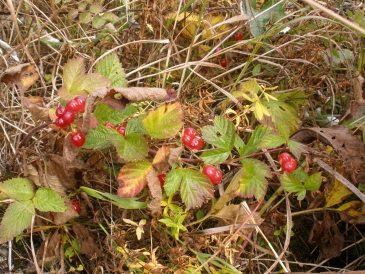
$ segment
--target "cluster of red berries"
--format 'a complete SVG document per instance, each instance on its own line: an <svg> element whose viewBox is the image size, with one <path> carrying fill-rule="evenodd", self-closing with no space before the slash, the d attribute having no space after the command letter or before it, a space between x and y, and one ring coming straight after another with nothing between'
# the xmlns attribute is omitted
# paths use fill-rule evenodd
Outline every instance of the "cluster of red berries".
<svg viewBox="0 0 365 274"><path fill-rule="evenodd" d="M114 129L118 131L118 133L125 137L126 135L126 130L127 124L124 124L117 127L112 124L108 122L106 123L103 124L103 125L108 128Z"/></svg>
<svg viewBox="0 0 365 274"><path fill-rule="evenodd" d="M296 168L297 167L297 163L295 159L294 160L290 154L285 152L286 153L283 153L278 156L278 160L282 167L282 170L289 173L293 172Z"/></svg>
<svg viewBox="0 0 365 274"><path fill-rule="evenodd" d="M203 168L202 173L208 177L212 184L219 184L222 180L222 172L214 167L215 166L208 165Z"/></svg>
<svg viewBox="0 0 365 274"><path fill-rule="evenodd" d="M182 143L190 150L200 150L202 149L204 145L204 141L200 138L195 135L197 135L197 131L193 128L186 128L184 131L184 133L182 139Z"/></svg>
<svg viewBox="0 0 365 274"><path fill-rule="evenodd" d="M222 58L221 60L220 58L220 65L223 67L227 67L228 65L228 60L226 58ZM236 42L237 41L239 41L243 39L243 34L241 32L237 32L235 35ZM222 48L218 47L216 50L216 52L218 52L222 50Z"/></svg>
<svg viewBox="0 0 365 274"><path fill-rule="evenodd" d="M76 96L75 98L69 101L66 105L67 106L61 106L57 108L55 114L57 117L55 124L56 125L60 128L64 128L74 122L75 118L75 114L86 111L85 110L86 102L86 98L81 96ZM84 144L86 139L84 133L83 133L79 131L74 131L76 132L72 132L70 141L72 145L76 147L80 147Z"/></svg>

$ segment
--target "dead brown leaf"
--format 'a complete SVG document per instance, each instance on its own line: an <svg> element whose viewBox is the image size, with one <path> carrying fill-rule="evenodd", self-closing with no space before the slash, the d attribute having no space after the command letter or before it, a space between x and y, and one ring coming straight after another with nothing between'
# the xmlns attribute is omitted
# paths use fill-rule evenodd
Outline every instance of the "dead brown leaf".
<svg viewBox="0 0 365 274"><path fill-rule="evenodd" d="M59 247L61 240L61 235L56 231L53 235L49 237L44 241L42 243L40 247L37 252L37 260L39 264L43 264L51 262L59 258Z"/></svg>
<svg viewBox="0 0 365 274"><path fill-rule="evenodd" d="M166 145L159 148L153 160L152 164L158 173L159 174L163 173L170 169L171 165L176 162L182 151L182 147L176 147L176 145Z"/></svg>
<svg viewBox="0 0 365 274"><path fill-rule="evenodd" d="M27 97L23 98L23 106L29 110L33 117L42 121L43 121L47 122L51 120L49 116L49 109L45 106L41 97L37 96L29 96L31 97Z"/></svg>
<svg viewBox="0 0 365 274"><path fill-rule="evenodd" d="M152 169L147 175L146 177L148 184L149 189L152 199L148 204L148 208L150 209L152 214L154 214L160 211L161 209L162 191L160 183L156 173L155 170Z"/></svg>
<svg viewBox="0 0 365 274"><path fill-rule="evenodd" d="M136 87L130 87L128 88L113 88L114 91L120 94L127 99L132 102L151 101L164 101L168 99L168 95L166 90L161 88Z"/></svg>
<svg viewBox="0 0 365 274"><path fill-rule="evenodd" d="M5 70L1 78L1 82L3 82L7 85L9 86L13 84L17 85L20 90L20 91L24 92L38 80L39 76L39 75L34 64L28 63L24 63L26 64L21 64L14 67L8 68L10 69Z"/></svg>
<svg viewBox="0 0 365 274"><path fill-rule="evenodd" d="M75 221L72 225L73 230L76 235L76 239L77 239L80 246L80 252L90 258L100 257L104 254L102 252L95 243L94 244L93 238L90 233L85 227L80 224L76 222Z"/></svg>

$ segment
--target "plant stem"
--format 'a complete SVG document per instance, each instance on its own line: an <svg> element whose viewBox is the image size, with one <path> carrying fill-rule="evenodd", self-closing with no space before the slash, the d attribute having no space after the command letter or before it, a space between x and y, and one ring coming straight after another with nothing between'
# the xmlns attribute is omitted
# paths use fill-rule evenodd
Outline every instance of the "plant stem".
<svg viewBox="0 0 365 274"><path fill-rule="evenodd" d="M280 186L270 198L263 206L260 210L259 213L261 217L266 210L272 203L281 193L284 189L283 186Z"/></svg>

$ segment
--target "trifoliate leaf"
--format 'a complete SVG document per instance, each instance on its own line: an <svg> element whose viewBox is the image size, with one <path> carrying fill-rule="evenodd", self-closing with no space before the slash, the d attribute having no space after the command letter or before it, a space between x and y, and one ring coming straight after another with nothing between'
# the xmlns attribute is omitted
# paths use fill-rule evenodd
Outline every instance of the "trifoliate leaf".
<svg viewBox="0 0 365 274"><path fill-rule="evenodd" d="M179 102L173 102L171 103L167 103L161 106L154 110L150 111L147 115L143 120L143 125L146 130L151 137L154 138L162 139L174 137L181 129L183 125L183 117L182 104Z"/></svg>
<svg viewBox="0 0 365 274"><path fill-rule="evenodd" d="M45 212L63 212L67 209L66 208L64 201L57 192L49 188L39 188L36 192L35 196L33 199L34 206L39 210Z"/></svg>
<svg viewBox="0 0 365 274"><path fill-rule="evenodd" d="M222 163L223 162L229 157L230 153L230 151L226 151L225 149L214 149L210 150L207 150L202 153L200 157L203 159L204 163L213 165Z"/></svg>
<svg viewBox="0 0 365 274"><path fill-rule="evenodd" d="M253 132L249 140L246 145L244 145L240 151L239 150L240 156L245 156L253 153L259 150L259 146L261 142L262 139L270 132L270 128L268 127L257 126Z"/></svg>
<svg viewBox="0 0 365 274"><path fill-rule="evenodd" d="M34 195L34 191L28 179L22 178L13 178L15 179L10 179L1 183L0 184L0 192L2 192L8 197L15 200L19 201L30 200Z"/></svg>
<svg viewBox="0 0 365 274"><path fill-rule="evenodd" d="M0 244L10 240L22 233L22 231L31 225L32 216L35 214L34 206L31 200L27 200L19 202L15 202L9 205L2 218L0 229Z"/></svg>
<svg viewBox="0 0 365 274"><path fill-rule="evenodd" d="M133 163L129 163L123 166L120 170L117 179L119 181L120 185L118 189L118 196L121 198L134 197L139 194L142 190L147 184L147 180L146 178L147 174L151 171L152 167L150 163L151 162L145 161L147 160Z"/></svg>
<svg viewBox="0 0 365 274"><path fill-rule="evenodd" d="M96 72L102 75L111 80L111 88L118 87L119 87L123 88L127 86L126 76L123 69L121 64L116 54L114 53L113 53L109 55L100 60L96 66Z"/></svg>
<svg viewBox="0 0 365 274"><path fill-rule="evenodd" d="M214 120L214 126L207 126L203 127L202 132L202 136L205 141L210 144L218 148L224 149L228 152L233 148L235 140L235 131L233 123L227 119L221 116L217 116Z"/></svg>
<svg viewBox="0 0 365 274"><path fill-rule="evenodd" d="M187 209L198 207L200 207L205 200L213 197L214 188L212 184L209 179L205 175L198 171L190 169L174 169L168 173L165 182L164 188L168 196L175 193L180 188L181 197L183 201L186 205Z"/></svg>

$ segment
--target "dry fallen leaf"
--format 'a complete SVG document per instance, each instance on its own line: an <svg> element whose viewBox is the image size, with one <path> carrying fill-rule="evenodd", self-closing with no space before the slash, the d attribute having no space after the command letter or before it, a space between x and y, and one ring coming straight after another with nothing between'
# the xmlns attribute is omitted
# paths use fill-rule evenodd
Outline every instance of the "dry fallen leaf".
<svg viewBox="0 0 365 274"><path fill-rule="evenodd" d="M152 199L148 204L148 208L150 209L152 214L154 214L160 211L161 210L162 192L160 182L155 171L152 169L148 174L146 177L148 184L148 186Z"/></svg>
<svg viewBox="0 0 365 274"><path fill-rule="evenodd" d="M21 64L14 67L12 67L6 70L3 74L1 78L1 82L3 82L7 85L9 86L13 84L17 85L20 90L20 91L24 92L38 80L39 76L39 75L34 64L28 63L24 63L26 64Z"/></svg>
<svg viewBox="0 0 365 274"><path fill-rule="evenodd" d="M45 107L42 98L38 96L31 96L29 97L25 97L22 102L24 107L28 109L34 118L47 122L51 120L49 116L49 108Z"/></svg>

